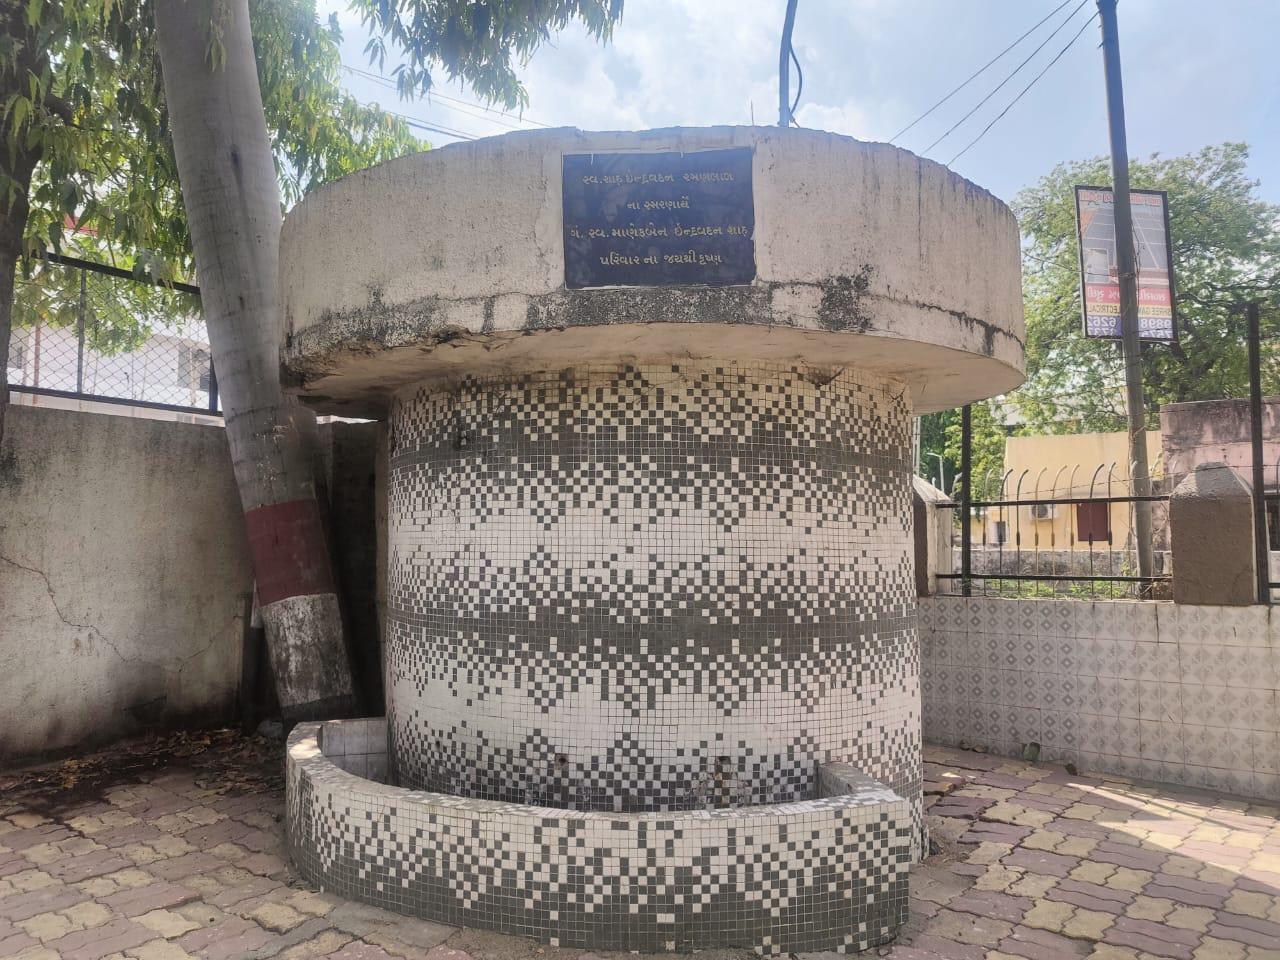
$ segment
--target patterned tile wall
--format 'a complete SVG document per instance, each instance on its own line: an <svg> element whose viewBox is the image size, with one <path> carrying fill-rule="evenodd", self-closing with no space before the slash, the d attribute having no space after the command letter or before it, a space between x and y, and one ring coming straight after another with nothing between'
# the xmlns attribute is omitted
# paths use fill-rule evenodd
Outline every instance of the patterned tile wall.
<svg viewBox="0 0 1280 960"><path fill-rule="evenodd" d="M320 727L319 735L321 752L335 765L345 772L380 783L386 783L388 778L386 748L387 740L385 719L381 718L328 721Z"/></svg>
<svg viewBox="0 0 1280 960"><path fill-rule="evenodd" d="M537 938L560 947L648 951L751 945L764 954L815 951L851 952L886 942L907 916L907 877L915 831L910 803L846 765L813 771L823 786L820 798L792 804L669 813L605 813L526 806L390 787L351 775L338 766L349 746L347 735L328 736L335 724L301 724L291 734L288 747L286 823L291 852L300 872L323 889L410 915Z"/></svg>
<svg viewBox="0 0 1280 960"><path fill-rule="evenodd" d="M900 386L845 370L824 374L782 366L668 363L487 379L409 389L396 397L391 416L390 535L387 673L392 768L400 784L470 797L605 811L648 811L795 801L811 795L815 763L847 760L909 800L919 827L921 760L916 612L911 550L909 412Z"/></svg>
<svg viewBox="0 0 1280 960"><path fill-rule="evenodd" d="M1201 607L1162 602L1041 600L935 597L919 601L925 738L949 745L984 745L998 753L1017 756L1026 742L1041 742L1043 758L1103 772L1216 789L1274 800L1280 799L1280 653L1280 623L1266 607Z"/></svg>

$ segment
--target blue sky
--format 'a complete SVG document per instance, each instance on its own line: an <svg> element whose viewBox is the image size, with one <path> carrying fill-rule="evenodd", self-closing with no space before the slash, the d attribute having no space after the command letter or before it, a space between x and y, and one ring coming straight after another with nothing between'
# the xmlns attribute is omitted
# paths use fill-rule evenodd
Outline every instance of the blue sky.
<svg viewBox="0 0 1280 960"><path fill-rule="evenodd" d="M541 123L601 130L748 122L771 123L777 120L777 46L785 0L629 0L611 45L600 46L574 26L541 49L521 73L531 98L527 116ZM1275 0L1122 0L1119 10L1130 153L1174 155L1226 140L1245 140L1252 148L1251 170L1265 198L1280 203L1280 6ZM1056 6L1060 0L800 0L794 40L806 79L797 118L803 126L886 141ZM954 164L956 170L1007 200L1058 162L1107 152L1107 138L1101 56L1096 21L987 135ZM510 120L443 100L406 102L375 80L347 73L343 80L353 95L422 120L478 135L501 133ZM1077 6L1077 0L898 142L920 153L996 85ZM926 155L945 163L980 132L1069 40L1096 9L1089 0L1067 25L973 117ZM364 30L340 0L319 0L322 14L337 11L344 30L343 61L366 70ZM470 90L444 85L442 92L474 103ZM450 141L446 135L422 134L437 146Z"/></svg>

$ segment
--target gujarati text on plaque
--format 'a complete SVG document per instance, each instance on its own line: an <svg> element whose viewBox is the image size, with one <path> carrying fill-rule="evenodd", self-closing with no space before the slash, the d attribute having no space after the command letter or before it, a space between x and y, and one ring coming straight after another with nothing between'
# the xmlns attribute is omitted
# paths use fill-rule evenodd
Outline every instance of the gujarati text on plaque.
<svg viewBox="0 0 1280 960"><path fill-rule="evenodd" d="M752 151L746 147L692 152L566 154L563 159L563 203L565 278L567 287L678 285L724 285L749 283L755 277L753 196L751 174Z"/></svg>

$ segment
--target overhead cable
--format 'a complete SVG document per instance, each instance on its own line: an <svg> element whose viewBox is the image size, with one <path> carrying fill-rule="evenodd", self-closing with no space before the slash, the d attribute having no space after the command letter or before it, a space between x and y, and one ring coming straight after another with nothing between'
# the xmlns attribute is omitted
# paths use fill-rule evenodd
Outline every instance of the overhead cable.
<svg viewBox="0 0 1280 960"><path fill-rule="evenodd" d="M1025 67L1061 30L1074 20L1077 14L1090 0L1080 0L1080 2L1062 22L1022 61L998 84L971 109L945 132L921 152L925 156L935 147L949 136L983 106Z"/></svg>
<svg viewBox="0 0 1280 960"><path fill-rule="evenodd" d="M970 83L1001 59L1058 12L1069 4L1072 0L1064 0L1060 4L990 60L892 137L887 141L892 144L962 90Z"/></svg>
<svg viewBox="0 0 1280 960"><path fill-rule="evenodd" d="M515 129L522 122L550 129L551 125L521 114L515 114L501 109L456 98L433 90L427 93L427 102L438 100L443 101L440 105L472 117ZM342 69L352 74L360 76L394 90L399 89L394 80L381 74L343 64Z"/></svg>
<svg viewBox="0 0 1280 960"><path fill-rule="evenodd" d="M975 138L947 162L948 167L978 142L1035 84L1073 45L1098 16L1096 13L1086 21L1072 38L1018 94L996 117L991 120Z"/></svg>

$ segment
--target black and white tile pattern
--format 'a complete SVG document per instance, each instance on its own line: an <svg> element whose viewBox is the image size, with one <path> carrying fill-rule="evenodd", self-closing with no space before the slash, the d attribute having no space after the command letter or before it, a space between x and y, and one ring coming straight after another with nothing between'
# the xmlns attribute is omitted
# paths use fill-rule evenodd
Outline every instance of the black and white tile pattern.
<svg viewBox="0 0 1280 960"><path fill-rule="evenodd" d="M300 724L290 735L287 762L287 829L292 856L301 874L326 890L410 915L537 938L556 946L631 951L692 950L720 946L751 946L763 954L817 951L855 952L887 941L906 918L908 869L914 833L910 803L849 765L830 764L814 770L817 798L789 804L676 812L610 813L518 805L387 786L352 774L382 767L377 745L386 743L384 720Z"/></svg>
<svg viewBox="0 0 1280 960"><path fill-rule="evenodd" d="M940 596L920 600L925 729L932 742L981 745L995 753L1019 757L1028 743L1038 743L1042 759L1098 771L1280 801L1280 654L1273 606L1199 606L1161 602Z"/></svg>
<svg viewBox="0 0 1280 960"><path fill-rule="evenodd" d="M920 713L910 526L909 410L900 385L864 374L764 365L664 363L429 384L397 395L391 417L389 605L387 659L391 769L403 785L477 798L596 811L675 811L735 804L786 803L810 797L816 763L849 761L908 800L920 835Z"/></svg>

